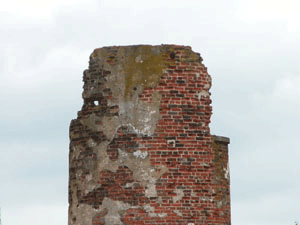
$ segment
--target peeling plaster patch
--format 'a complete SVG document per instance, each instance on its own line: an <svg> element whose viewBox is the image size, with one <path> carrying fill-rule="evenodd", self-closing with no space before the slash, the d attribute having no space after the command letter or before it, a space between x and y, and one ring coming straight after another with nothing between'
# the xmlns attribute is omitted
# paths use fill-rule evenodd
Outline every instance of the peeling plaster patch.
<svg viewBox="0 0 300 225"><path fill-rule="evenodd" d="M162 197L160 195L157 200L158 205L159 204L162 204L163 202Z"/></svg>
<svg viewBox="0 0 300 225"><path fill-rule="evenodd" d="M230 179L229 166L227 163L227 168L224 167L223 169L224 171L224 176L226 179Z"/></svg>
<svg viewBox="0 0 300 225"><path fill-rule="evenodd" d="M210 167L209 164L205 163L201 163L200 165L204 167L209 168Z"/></svg>
<svg viewBox="0 0 300 225"><path fill-rule="evenodd" d="M102 131L110 141L114 133L114 129L123 124L132 124L135 129L135 132L139 135L144 135L149 136L153 134L156 128L157 123L160 118L160 114L159 110L161 98L162 98L159 92L157 91L152 94L152 103L145 102L139 99L139 96L142 92L145 86L137 84L136 91L133 92L131 97L124 96L125 89L126 84L124 76L124 72L121 67L113 67L104 62L106 61L100 57L99 65L103 65L107 71L111 71L110 75L106 77L107 79L103 88L96 91L97 93L102 93L102 89L110 89L113 97L108 102L108 106L118 106L118 116L108 116L100 117L92 114L87 118L82 119L81 123L87 125L90 130L97 131ZM93 92L84 91L83 95L85 99L93 95ZM140 55L135 58L140 61L142 56ZM104 125L99 126L101 123ZM105 93L103 93L104 97Z"/></svg>
<svg viewBox="0 0 300 225"><path fill-rule="evenodd" d="M150 112L150 114L154 114L157 113L157 110L154 110Z"/></svg>
<svg viewBox="0 0 300 225"><path fill-rule="evenodd" d="M152 96L152 104L140 100L137 95L133 100L125 100L118 102L114 102L119 108L119 115L120 116L116 117L118 121L115 127L116 130L121 126L128 125L126 126L131 126L136 134L139 135L151 136L155 131L157 123L161 116L160 115L159 107L160 107L161 96L159 92L155 92Z"/></svg>
<svg viewBox="0 0 300 225"><path fill-rule="evenodd" d="M213 198L210 198L206 196L204 196L200 199L203 201L208 201L213 202L214 201Z"/></svg>
<svg viewBox="0 0 300 225"><path fill-rule="evenodd" d="M148 204L143 207L145 211L149 214L150 217L155 217L156 215L156 213L154 213L155 209L156 208L152 207Z"/></svg>
<svg viewBox="0 0 300 225"><path fill-rule="evenodd" d="M88 146L89 147L93 147L97 146L97 144L94 140L90 138L87 142Z"/></svg>
<svg viewBox="0 0 300 225"><path fill-rule="evenodd" d="M133 187L137 184L139 183L135 182L130 182L132 183L127 183L122 187L126 188L130 188Z"/></svg>
<svg viewBox="0 0 300 225"><path fill-rule="evenodd" d="M92 114L88 117L86 118L82 118L80 121L80 123L85 125L88 129L95 131L99 130L96 128L100 127L96 124L96 122L100 122L100 120L101 118L96 116L94 113Z"/></svg>
<svg viewBox="0 0 300 225"><path fill-rule="evenodd" d="M98 165L97 172L101 171L105 169L116 172L119 166L126 165L129 169L133 171L133 178L139 182L126 183L125 187L130 187L138 183L146 187L145 195L149 198L157 196L156 185L156 181L168 170L165 166L153 167L150 162L149 158L136 157L133 153L128 153L119 149L119 157L116 162L112 162L107 155L106 150L108 143L106 140L93 149L97 149L98 161ZM92 206L85 204L81 204L77 208L74 203L72 209L74 215L81 215L78 221L85 222L82 224L91 225L92 223L92 218L98 214L102 209L107 208L109 213L104 217L107 224L123 224L120 220L122 212L124 212L133 207L120 201L115 201L105 197L99 209L95 210ZM99 184L95 184L92 178L94 176L90 174L85 177L85 181L76 182L77 185L72 184L73 187L77 187L73 192L73 201L77 202L76 189L80 190L84 190L86 194L99 186ZM154 213L155 209L149 206L147 208L150 217L164 217L168 215L165 213ZM74 225L82 225L76 223ZM141 150L140 153L144 153Z"/></svg>
<svg viewBox="0 0 300 225"><path fill-rule="evenodd" d="M194 223L189 223L186 225L194 225Z"/></svg>
<svg viewBox="0 0 300 225"><path fill-rule="evenodd" d="M158 216L158 217L162 218L167 216L169 214L165 213L161 213L157 214Z"/></svg>
<svg viewBox="0 0 300 225"><path fill-rule="evenodd" d="M192 190L191 196L193 197L197 197L197 193L196 193Z"/></svg>
<svg viewBox="0 0 300 225"><path fill-rule="evenodd" d="M70 161L72 162L74 159L78 159L79 155L81 151L80 147L81 148L82 147L75 146L73 148L72 146L73 154L72 153L71 157Z"/></svg>
<svg viewBox="0 0 300 225"><path fill-rule="evenodd" d="M178 210L177 210L172 211L178 215L178 216L182 217L183 216L181 212Z"/></svg>
<svg viewBox="0 0 300 225"><path fill-rule="evenodd" d="M104 218L105 220L105 224L114 224L123 225L123 222L119 219L121 219L121 214L130 208L131 208L131 205L124 203L120 201L115 201L111 199L105 197L102 203L102 208L107 208L108 210L108 212Z"/></svg>
<svg viewBox="0 0 300 225"><path fill-rule="evenodd" d="M184 194L183 190L179 189L175 189L175 191L174 191L177 195L178 196L173 196L173 203L177 203L176 202L181 200L183 198Z"/></svg>
<svg viewBox="0 0 300 225"><path fill-rule="evenodd" d="M148 184L147 187L147 189L145 191L145 195L147 198L156 197L157 195L156 186L154 182L152 184Z"/></svg>
<svg viewBox="0 0 300 225"><path fill-rule="evenodd" d="M110 160L108 155L106 151L108 143L102 142L101 144L94 148L96 150L97 160L97 168L95 174L96 178L100 172L104 170L108 170L115 173L120 166L127 166L133 173L133 177L135 181L139 182L142 186L146 187L145 195L149 198L157 196L156 186L156 182L162 175L168 171L167 167L161 166L153 167L148 156L148 152L143 152L139 150L133 153L128 153L119 149L118 148L119 158L115 161Z"/></svg>
<svg viewBox="0 0 300 225"><path fill-rule="evenodd" d="M172 145L172 147L176 147L175 146L176 141L174 140L167 140L167 145L169 145L167 146Z"/></svg>
<svg viewBox="0 0 300 225"><path fill-rule="evenodd" d="M210 95L208 91L203 90L199 92L198 94L198 98L200 101L202 97L209 97Z"/></svg>
<svg viewBox="0 0 300 225"><path fill-rule="evenodd" d="M217 208L221 208L223 206L223 202L221 201L219 201L215 204L217 204Z"/></svg>
<svg viewBox="0 0 300 225"><path fill-rule="evenodd" d="M84 184L78 184L79 188L80 187L82 188L80 189L81 191L83 186L86 188L83 193L85 194L83 195L87 195L91 190L94 190L100 186L99 184L96 184L92 181L94 180L89 180L86 182L81 182Z"/></svg>
<svg viewBox="0 0 300 225"><path fill-rule="evenodd" d="M119 116L99 116L93 113L87 118L81 118L80 123L85 125L90 130L96 132L102 132L108 140L107 141L103 141L99 144L95 143L91 138L88 142L88 146L92 148L94 153L96 153L96 158L95 165L88 168L95 168L92 171L92 177L98 177L103 170L107 170L115 173L120 166L126 166L133 172L133 176L136 181L141 183L142 186L146 187L146 197L157 197L156 186L156 181L168 170L165 168L159 168L153 167L148 157L148 152L137 151L129 154L122 150L118 150L119 156L117 160L111 160L107 153L107 147L114 138L119 128L125 126L132 128L132 132L136 133L139 136L151 136L156 130L157 123L161 116L159 111L161 96L158 91L153 93L151 104L140 100L137 95L130 99L125 99L121 93L125 88L119 73L115 73L115 78L107 82L107 86L112 90L113 97L110 101L111 105L118 106L119 110ZM87 179L87 180L78 184L79 190L85 190L87 193L101 185L97 183L92 179ZM80 153L80 149L74 149L77 153L72 154L78 157ZM81 174L79 170L76 174ZM120 87L115 86L117 83ZM120 82L116 82L118 79Z"/></svg>
<svg viewBox="0 0 300 225"><path fill-rule="evenodd" d="M150 217L158 217L162 218L167 216L169 214L165 213L155 213L155 208L149 205L149 204L145 204L147 205L143 205L145 206L143 207L146 212L147 212Z"/></svg>
<svg viewBox="0 0 300 225"><path fill-rule="evenodd" d="M143 152L139 150L135 152L132 154L138 158L140 158L144 159L148 156L148 152L146 151Z"/></svg>
<svg viewBox="0 0 300 225"><path fill-rule="evenodd" d="M91 206L83 204L80 204L76 213L73 213L77 216L77 220L82 222L80 223L75 223L79 225L84 224L88 224L86 225L92 224L92 219L100 210L95 209Z"/></svg>
<svg viewBox="0 0 300 225"><path fill-rule="evenodd" d="M91 181L92 179L92 174L88 174L86 177L87 182L88 181Z"/></svg>
<svg viewBox="0 0 300 225"><path fill-rule="evenodd" d="M150 104L140 100L139 99L137 95L136 101L128 101L125 106L123 106L125 109L121 111L126 112L124 113L120 113L120 123L123 124L130 124L134 127L135 131L138 135L142 135L151 136L155 131L157 123L160 118L160 113L159 111L161 96L159 92L155 92L152 97L152 103ZM118 106L121 108L122 108L122 106Z"/></svg>
<svg viewBox="0 0 300 225"><path fill-rule="evenodd" d="M97 125L97 131L102 131L109 140L112 141L115 136L116 130L115 128L118 127L119 123L119 118L116 116L105 116L103 117L102 118L102 125Z"/></svg>
<svg viewBox="0 0 300 225"><path fill-rule="evenodd" d="M141 185L146 187L149 191L149 193L154 193L154 190L156 187L155 183L162 175L168 171L168 170L165 166L155 167L152 166L149 158L148 157L144 158L139 158L135 156L134 157L134 153L129 153L122 151L119 148L119 161L120 165L124 165L128 167L133 173L133 178L137 181L141 182ZM155 197L152 194L151 197ZM156 189L155 192L156 194Z"/></svg>
<svg viewBox="0 0 300 225"><path fill-rule="evenodd" d="M77 207L75 207L75 203L71 209L73 215L76 215L76 220L75 222L71 222L72 218L69 218L69 225L71 224L74 225L81 225L83 224L88 225L92 225L92 219L96 214L102 210L102 208L96 209L89 205L83 204L81 204Z"/></svg>
<svg viewBox="0 0 300 225"><path fill-rule="evenodd" d="M97 145L94 149L95 154L96 152L97 160L97 168L95 172L97 172L99 173L105 169L110 171L112 172L116 172L120 165L119 161L118 160L116 161L110 160L106 150L109 143L108 141L100 143L98 146Z"/></svg>
<svg viewBox="0 0 300 225"><path fill-rule="evenodd" d="M205 86L204 84L204 89L208 89L208 91L211 87L211 84L206 84Z"/></svg>
<svg viewBox="0 0 300 225"><path fill-rule="evenodd" d="M162 97L158 91L153 93L151 103L145 102L139 99L139 95L143 90L143 86L138 86L136 92L134 92L132 98L127 98L124 96L125 84L124 76L122 73L121 68L115 68L109 76L110 80L106 82L106 88L110 89L112 93L112 99L109 100L108 105L113 106L118 106L118 116L105 116L101 117L94 114L90 114L88 118L83 118L79 121L85 125L91 130L97 132L103 132L108 139L112 140L117 130L120 126L132 124L131 125L135 133L139 135L151 136L155 131L157 124L158 120L161 118L159 109L160 107L160 102ZM139 61L141 56L137 56L137 58ZM107 68L108 71L112 70L112 68ZM104 65L109 66L105 62Z"/></svg>
<svg viewBox="0 0 300 225"><path fill-rule="evenodd" d="M140 55L135 58L136 63L143 63L142 56ZM146 80L145 79L145 81L146 81Z"/></svg>
<svg viewBox="0 0 300 225"><path fill-rule="evenodd" d="M168 172L168 168L167 167L163 165L160 165L155 167L156 170L152 171L152 170L150 171L152 176L157 180L158 179L164 174L167 172Z"/></svg>

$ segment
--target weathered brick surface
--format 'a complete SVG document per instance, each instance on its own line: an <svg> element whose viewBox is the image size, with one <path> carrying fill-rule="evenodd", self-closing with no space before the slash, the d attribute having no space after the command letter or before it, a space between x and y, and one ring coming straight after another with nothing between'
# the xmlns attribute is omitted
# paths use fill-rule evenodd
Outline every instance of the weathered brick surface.
<svg viewBox="0 0 300 225"><path fill-rule="evenodd" d="M83 106L76 119L71 121L70 130L69 212L69 225L134 224L174 225L230 224L230 202L229 183L227 138L210 135L209 125L212 110L209 90L211 85L211 79L199 54L192 51L190 47L170 45L160 46L138 46L110 47L95 49L90 58L89 69L84 72Z"/></svg>

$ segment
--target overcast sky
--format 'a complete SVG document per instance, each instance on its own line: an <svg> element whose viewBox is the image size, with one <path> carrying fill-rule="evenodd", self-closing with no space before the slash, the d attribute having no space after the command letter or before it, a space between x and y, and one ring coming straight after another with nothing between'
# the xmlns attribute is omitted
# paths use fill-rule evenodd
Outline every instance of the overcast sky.
<svg viewBox="0 0 300 225"><path fill-rule="evenodd" d="M82 71L88 67L89 56L94 48L115 45L151 44L153 45L168 44L189 45L204 58L204 63L213 79L212 96L213 113L210 133L230 137L231 208L233 225L294 225L295 220L300 221L300 131L300 0L193 0L153 0L149 1L119 0L11 0L1 2L0 11L0 102L1 106L0 115L0 204L2 216L2 225L40 225L67 224L69 126L71 119L75 118L82 105Z"/></svg>

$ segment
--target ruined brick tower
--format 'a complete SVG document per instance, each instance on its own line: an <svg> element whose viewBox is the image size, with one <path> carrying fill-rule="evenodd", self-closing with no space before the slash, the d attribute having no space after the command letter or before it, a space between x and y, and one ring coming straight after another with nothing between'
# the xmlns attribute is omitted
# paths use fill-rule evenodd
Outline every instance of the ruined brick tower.
<svg viewBox="0 0 300 225"><path fill-rule="evenodd" d="M211 86L211 78L202 62L200 54L193 52L190 47L173 45L150 46L145 45L118 47L106 47L94 50L90 57L89 68L84 71L83 106L76 119L71 121L70 130L69 193L69 225L139 225L143 224L152 225L230 225L230 205L228 155L229 138L210 135L209 125L212 110L209 90Z"/></svg>

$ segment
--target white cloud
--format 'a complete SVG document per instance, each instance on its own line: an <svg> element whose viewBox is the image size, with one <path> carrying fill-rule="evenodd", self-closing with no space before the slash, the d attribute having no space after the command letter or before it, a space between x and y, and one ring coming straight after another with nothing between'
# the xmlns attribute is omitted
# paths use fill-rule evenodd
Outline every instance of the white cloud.
<svg viewBox="0 0 300 225"><path fill-rule="evenodd" d="M300 195L299 188L294 187L285 190L281 192L273 192L267 188L266 193L263 195L246 200L233 202L232 206L232 210L235 212L232 216L232 224L255 225L260 225L271 224L273 225L294 224L294 221L299 220L299 207ZM247 192L244 193L247 195Z"/></svg>
<svg viewBox="0 0 300 225"><path fill-rule="evenodd" d="M276 81L275 87L273 93L273 95L275 98L287 101L293 101L294 103L299 102L300 98L300 75L296 76L287 76L283 77Z"/></svg>
<svg viewBox="0 0 300 225"><path fill-rule="evenodd" d="M300 27L299 20L300 20L300 16L299 12L300 8L300 2L297 0L284 0L286 1L278 0L256 0L248 1L244 0L240 2L240 6L237 12L237 16L243 20L252 23L268 21L286 22L288 31L294 32L295 31L299 31Z"/></svg>
<svg viewBox="0 0 300 225"><path fill-rule="evenodd" d="M67 224L68 207L67 204L45 205L42 204L36 205L27 204L29 205L22 205L15 207L2 207L2 224L12 225L14 224L31 225L54 224Z"/></svg>
<svg viewBox="0 0 300 225"><path fill-rule="evenodd" d="M51 15L55 9L64 6L68 6L72 5L77 4L80 2L85 2L82 0L45 0L41 1L37 0L12 0L8 1L4 1L6 2L1 4L0 12L9 14L16 17L23 17L31 19L50 19Z"/></svg>
<svg viewBox="0 0 300 225"><path fill-rule="evenodd" d="M261 106L263 111L270 113L270 117L272 114L283 115L287 115L295 117L298 117L300 112L300 107L299 103L300 99L300 73L295 75L289 75L283 76L275 80L272 87L271 91L266 93L259 91L254 92L252 97L252 101ZM284 121L289 118L284 117L280 119Z"/></svg>
<svg viewBox="0 0 300 225"><path fill-rule="evenodd" d="M299 181L294 179L297 175L298 171L300 171L300 165L299 163L300 153L298 149L300 142L297 138L297 134L291 137L283 135L282 134L289 132L284 128L280 128L274 127L273 129L277 130L275 135L271 139L269 134L259 134L256 136L263 135L261 142L255 143L249 141L249 143L244 143L239 152L234 154L231 159L232 161L231 166L234 177L244 183L251 183L258 186L277 185L278 188L283 188L279 185L285 186L293 185L291 186L300 185ZM263 128L265 132L269 131Z"/></svg>
<svg viewBox="0 0 300 225"><path fill-rule="evenodd" d="M52 1L14 0L1 5L1 64L0 100L2 105L1 130L2 137L0 162L2 186L0 186L3 198L0 199L10 205L2 205L4 225L24 224L66 224L67 208L58 198L67 198L67 174L68 130L69 123L81 106L82 78L82 71L87 68L89 55L94 48L110 45L147 44L173 43L191 45L194 51L200 52L213 80L212 90L214 113L212 120L214 133L231 137L231 143L229 147L232 187L232 208L233 224L259 225L276 224L273 214L280 216L281 207L284 214L277 224L292 224L295 210L299 210L297 198L293 199L294 195L300 196L293 188L300 185L295 177L300 169L297 163L299 156L299 146L297 125L299 121L300 81L298 58L300 49L298 33L288 33L284 27L287 23L289 31L299 31L298 1L242 1L237 15L240 20L235 17L237 1L227 1L216 0L201 2L195 0L179 1L108 1L56 0ZM18 202L26 202L30 198L35 205L19 206ZM51 145L54 139L64 140ZM52 202L57 202L58 206L52 206Z"/></svg>
<svg viewBox="0 0 300 225"><path fill-rule="evenodd" d="M68 146L67 142L52 140L49 143L37 140L31 144L28 140L19 141L14 140L19 143L2 144L3 142L0 143L1 154L0 163L0 175L1 179L0 194L0 206L2 209L2 214L3 224L7 225L22 224L66 224L65 222L68 214L66 210L68 198L68 159L67 152Z"/></svg>
<svg viewBox="0 0 300 225"><path fill-rule="evenodd" d="M2 82L1 85L4 88L8 86L12 87L24 89L30 89L40 87L44 84L48 85L52 83L63 83L68 84L68 82L76 80L81 80L80 76L82 72L88 66L88 62L87 64L89 54L88 51L84 52L80 51L73 46L63 46L55 48L55 47L44 53L45 54L39 64L32 66L27 64L23 66L29 66L29 68L23 68L19 65L22 64L22 59L24 56L24 54L18 55L17 49L10 50L13 52L7 51L7 55L8 59L5 64L4 75L5 82ZM79 74L79 76L74 76L73 72ZM17 61L21 61L20 63Z"/></svg>
<svg viewBox="0 0 300 225"><path fill-rule="evenodd" d="M54 47L45 52L39 63L32 65L29 63L22 64L24 54L14 54L7 55L8 59L1 77L0 92L1 93L0 102L6 106L2 110L2 117L0 123L3 128L1 134L5 136L13 134L24 137L41 138L41 136L53 138L63 132L68 130L68 125L71 119L75 117L77 110L81 109L82 75L82 71L88 67L88 58L91 50L81 51L73 46L63 46L59 47ZM59 132L55 131L56 128Z"/></svg>

